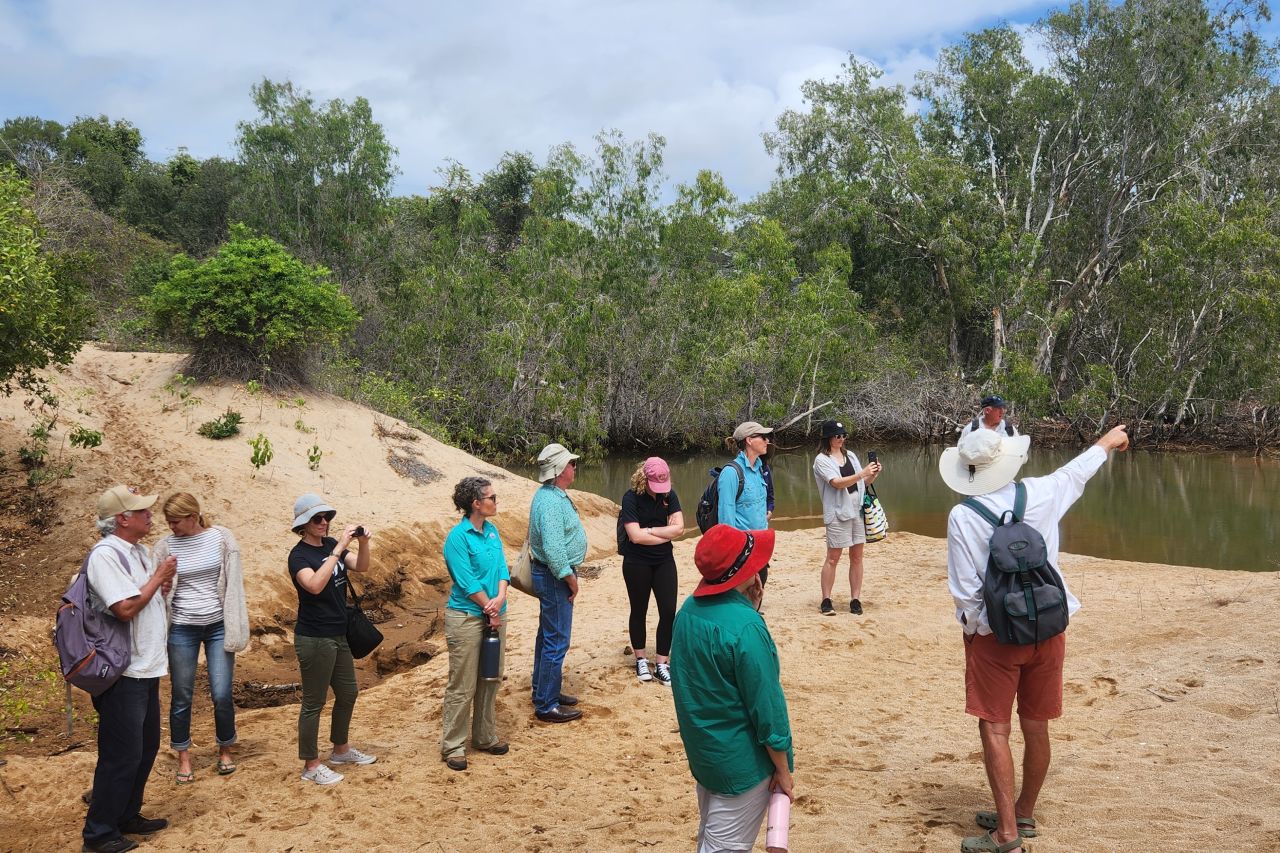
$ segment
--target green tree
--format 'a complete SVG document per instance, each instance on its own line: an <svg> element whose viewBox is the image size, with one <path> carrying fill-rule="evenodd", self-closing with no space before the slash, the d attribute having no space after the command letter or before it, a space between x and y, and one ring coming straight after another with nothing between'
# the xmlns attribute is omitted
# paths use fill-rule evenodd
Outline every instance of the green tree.
<svg viewBox="0 0 1280 853"><path fill-rule="evenodd" d="M0 381L6 394L11 393L13 379L22 387L31 387L35 381L34 371L52 364L68 363L81 346L84 322L82 293L55 274L41 250L41 231L30 206L30 187L10 166L0 166Z"/></svg>
<svg viewBox="0 0 1280 853"><path fill-rule="evenodd" d="M79 117L68 127L60 153L74 183L88 195L99 209L108 212L114 211L133 174L145 161L142 149L143 138L141 132L126 120L111 121L106 115L95 117Z"/></svg>
<svg viewBox="0 0 1280 853"><path fill-rule="evenodd" d="M318 347L338 344L359 320L347 297L329 279L325 268L303 264L272 239L254 236L248 228L239 224L232 227L230 240L205 262L199 264L183 254L172 259L169 278L157 284L147 303L157 329L189 340L193 350L186 372L197 376L241 379L256 378L277 386L301 382L307 375L307 356Z"/></svg>
<svg viewBox="0 0 1280 853"><path fill-rule="evenodd" d="M367 239L382 216L396 170L392 162L396 151L388 142L366 99L357 97L349 104L337 99L318 105L307 91L296 90L291 82L276 83L266 79L252 89L254 103L260 114L256 120L238 124L240 159L246 173L233 210L233 217L282 242L307 261L327 264L344 280L358 277Z"/></svg>

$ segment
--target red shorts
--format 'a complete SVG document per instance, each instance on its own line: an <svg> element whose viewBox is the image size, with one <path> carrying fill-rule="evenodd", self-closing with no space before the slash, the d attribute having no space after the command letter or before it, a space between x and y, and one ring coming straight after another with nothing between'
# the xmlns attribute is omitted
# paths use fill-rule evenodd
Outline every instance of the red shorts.
<svg viewBox="0 0 1280 853"><path fill-rule="evenodd" d="M966 664L966 713L994 723L1010 723L1014 699L1017 698L1019 716L1031 720L1051 720L1061 716L1063 689L1062 673L1065 654L1065 632L1036 645L1003 645L992 635L968 635L964 636Z"/></svg>

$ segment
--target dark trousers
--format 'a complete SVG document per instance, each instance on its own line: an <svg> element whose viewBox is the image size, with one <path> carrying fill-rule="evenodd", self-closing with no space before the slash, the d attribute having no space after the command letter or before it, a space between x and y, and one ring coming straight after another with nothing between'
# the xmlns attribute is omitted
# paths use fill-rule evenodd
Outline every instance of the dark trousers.
<svg viewBox="0 0 1280 853"><path fill-rule="evenodd" d="M146 784L160 745L161 726L158 678L139 679L122 677L111 687L92 700L99 717L98 730L98 757L94 775L93 792L83 831L85 843L98 844L121 836L119 826L140 813Z"/></svg>
<svg viewBox="0 0 1280 853"><path fill-rule="evenodd" d="M625 557L622 564L622 571L630 603L629 631L631 644L636 649L647 649L646 625L648 604L651 592L656 601L659 617L656 634L656 654L665 658L670 652L678 586L677 571L674 555L657 564Z"/></svg>

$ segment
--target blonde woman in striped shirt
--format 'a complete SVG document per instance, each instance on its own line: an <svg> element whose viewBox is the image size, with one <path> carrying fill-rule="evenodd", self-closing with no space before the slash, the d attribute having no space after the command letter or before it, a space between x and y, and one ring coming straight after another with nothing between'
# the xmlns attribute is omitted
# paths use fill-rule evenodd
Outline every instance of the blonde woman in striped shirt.
<svg viewBox="0 0 1280 853"><path fill-rule="evenodd" d="M196 499L188 493L177 493L165 499L161 508L172 534L161 540L153 551L157 562L172 553L177 559L177 574L166 598L169 620L168 647L171 684L170 723L171 745L178 755L177 784L186 784L194 781L191 759L191 711L200 646L204 646L215 720L215 731L219 754L216 766L219 775L228 775L236 770L230 749L237 740L233 696L235 653L247 648L249 631L239 548L232 533L225 527L208 525Z"/></svg>

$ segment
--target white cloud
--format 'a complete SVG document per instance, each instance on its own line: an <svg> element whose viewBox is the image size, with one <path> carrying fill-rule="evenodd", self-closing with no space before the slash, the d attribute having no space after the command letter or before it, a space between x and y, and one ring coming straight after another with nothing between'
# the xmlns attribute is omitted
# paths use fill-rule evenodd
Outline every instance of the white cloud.
<svg viewBox="0 0 1280 853"><path fill-rule="evenodd" d="M673 183L691 181L700 168L715 169L741 198L766 189L775 168L760 139L784 109L801 109L800 85L807 79L833 77L850 51L873 60L886 70L885 83L910 86L917 71L931 66L939 47L966 31L993 24L1002 16L1024 24L1038 17L1045 6L1025 0L909 0L896 4L802 0L784 6L760 0L706 2L549 0L535 5L485 0L463 4L440 3L250 2L239 0L200 5L142 0L128 4L55 0L38 5L0 0L0 118L29 114L66 121L88 113L128 119L143 131L151 157L163 160L185 145L197 156L233 156L237 122L254 117L249 88L263 78L291 80L320 99L366 97L399 153L397 192L424 192L447 159L457 159L477 174L492 168L505 150L527 151L540 161L554 145L567 141L588 152L597 131L616 127L635 140L652 131L666 137L665 170Z"/></svg>

